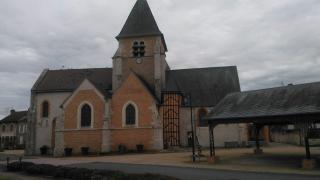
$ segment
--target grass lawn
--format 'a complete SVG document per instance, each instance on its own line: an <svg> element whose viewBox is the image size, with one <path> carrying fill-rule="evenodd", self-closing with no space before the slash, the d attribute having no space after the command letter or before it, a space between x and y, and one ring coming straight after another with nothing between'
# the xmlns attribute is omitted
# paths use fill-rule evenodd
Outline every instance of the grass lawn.
<svg viewBox="0 0 320 180"><path fill-rule="evenodd" d="M0 180L10 180L10 178L5 177L1 176L0 175Z"/></svg>

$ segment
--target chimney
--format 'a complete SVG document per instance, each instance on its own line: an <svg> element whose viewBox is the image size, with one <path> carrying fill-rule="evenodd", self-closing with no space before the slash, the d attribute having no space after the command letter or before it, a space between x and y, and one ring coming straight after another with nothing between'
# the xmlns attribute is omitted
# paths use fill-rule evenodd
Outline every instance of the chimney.
<svg viewBox="0 0 320 180"><path fill-rule="evenodd" d="M13 108L11 111L10 109L10 114L16 113L15 112L15 110Z"/></svg>

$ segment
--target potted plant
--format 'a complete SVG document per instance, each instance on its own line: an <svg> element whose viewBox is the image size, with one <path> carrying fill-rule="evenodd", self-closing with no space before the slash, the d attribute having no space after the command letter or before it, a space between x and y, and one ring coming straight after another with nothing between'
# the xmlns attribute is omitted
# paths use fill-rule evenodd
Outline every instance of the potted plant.
<svg viewBox="0 0 320 180"><path fill-rule="evenodd" d="M47 155L48 153L48 148L49 150L48 146L45 145L41 147L40 150L41 155Z"/></svg>
<svg viewBox="0 0 320 180"><path fill-rule="evenodd" d="M66 148L64 149L65 153L65 156L71 156L72 154L72 150L74 149L70 148Z"/></svg>
<svg viewBox="0 0 320 180"><path fill-rule="evenodd" d="M136 145L137 151L138 152L140 153L144 151L144 145L142 144L138 144Z"/></svg>
<svg viewBox="0 0 320 180"><path fill-rule="evenodd" d="M81 147L81 151L82 155L86 156L89 155L89 147Z"/></svg>

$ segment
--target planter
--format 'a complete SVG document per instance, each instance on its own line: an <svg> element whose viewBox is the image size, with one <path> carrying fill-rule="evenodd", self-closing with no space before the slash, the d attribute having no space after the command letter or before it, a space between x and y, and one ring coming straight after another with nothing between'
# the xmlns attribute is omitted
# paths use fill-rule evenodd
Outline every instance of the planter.
<svg viewBox="0 0 320 180"><path fill-rule="evenodd" d="M42 146L40 149L41 156L42 155L47 155L48 153L48 147L46 146Z"/></svg>
<svg viewBox="0 0 320 180"><path fill-rule="evenodd" d="M86 156L89 155L89 147L82 147L81 150L82 155Z"/></svg>
<svg viewBox="0 0 320 180"><path fill-rule="evenodd" d="M127 151L127 149L125 145L119 145L118 148L118 152L122 154L126 153Z"/></svg>
<svg viewBox="0 0 320 180"><path fill-rule="evenodd" d="M71 156L72 154L72 150L74 149L70 148L66 148L64 149L65 153L65 156Z"/></svg>
<svg viewBox="0 0 320 180"><path fill-rule="evenodd" d="M137 146L136 144L137 152L143 152L144 150L144 145L142 144L138 144Z"/></svg>

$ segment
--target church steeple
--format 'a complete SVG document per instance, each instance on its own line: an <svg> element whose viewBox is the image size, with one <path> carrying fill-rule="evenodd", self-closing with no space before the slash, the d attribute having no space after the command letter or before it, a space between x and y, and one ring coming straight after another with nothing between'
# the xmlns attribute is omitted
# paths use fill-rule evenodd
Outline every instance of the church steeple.
<svg viewBox="0 0 320 180"><path fill-rule="evenodd" d="M150 36L155 36L162 35L161 31L160 31L156 22L149 6L146 0L137 0L130 14L127 19L125 24L122 29L119 35L116 37L117 39L129 37Z"/></svg>
<svg viewBox="0 0 320 180"><path fill-rule="evenodd" d="M159 98L161 97L161 91L165 84L165 73L169 68L168 64L165 60L167 49L164 37L157 24L149 6L146 0L137 0L120 33L117 37L119 44L117 51L113 58L113 90L115 91L129 75L131 72L135 72L147 85L150 90Z"/></svg>
<svg viewBox="0 0 320 180"><path fill-rule="evenodd" d="M123 27L116 39L131 38L136 37L157 36L161 36L162 39L166 50L167 50L166 43L165 45L164 37L158 26L150 8L148 4L147 0L137 0Z"/></svg>

